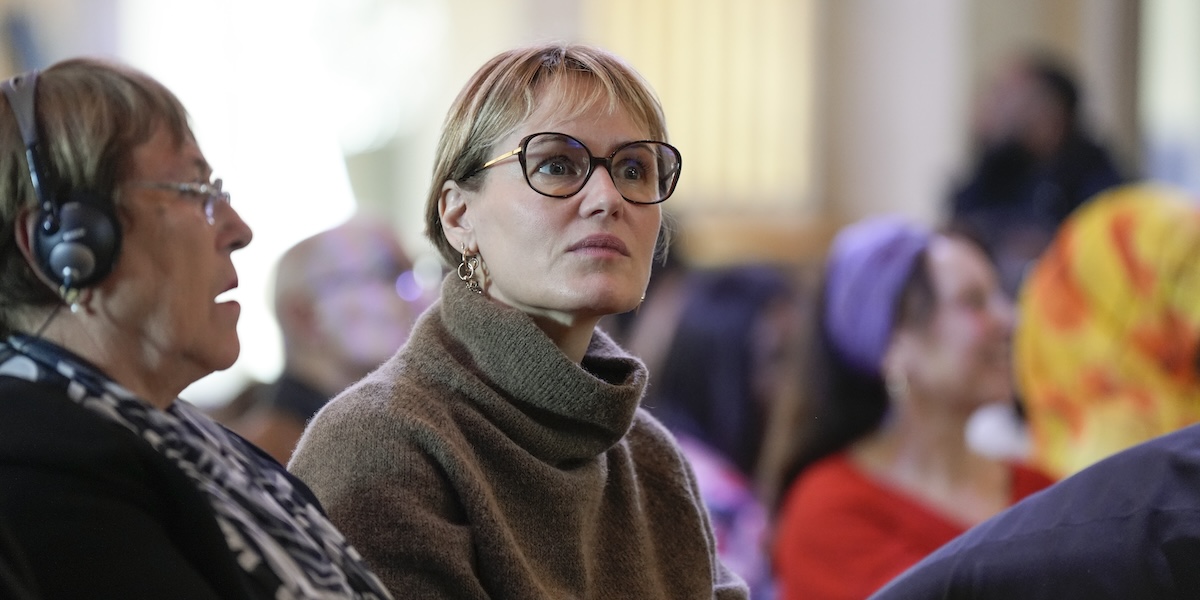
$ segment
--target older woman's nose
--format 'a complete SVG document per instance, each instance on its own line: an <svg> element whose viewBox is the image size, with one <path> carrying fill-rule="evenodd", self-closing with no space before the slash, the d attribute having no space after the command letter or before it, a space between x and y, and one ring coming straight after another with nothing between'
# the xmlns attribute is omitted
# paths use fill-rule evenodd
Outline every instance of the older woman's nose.
<svg viewBox="0 0 1200 600"><path fill-rule="evenodd" d="M238 250L244 248L249 245L253 238L253 232L247 223L243 220L238 212L230 204L225 204L221 210L227 211L228 217L226 225L230 233L226 246L232 250Z"/></svg>

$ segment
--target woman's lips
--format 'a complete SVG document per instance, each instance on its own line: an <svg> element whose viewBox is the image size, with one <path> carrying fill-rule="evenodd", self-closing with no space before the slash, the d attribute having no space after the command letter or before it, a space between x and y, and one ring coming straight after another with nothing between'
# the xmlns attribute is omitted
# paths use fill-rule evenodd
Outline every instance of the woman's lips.
<svg viewBox="0 0 1200 600"><path fill-rule="evenodd" d="M613 251L623 256L630 256L627 247L621 239L612 235L602 234L600 235L592 235L574 244L567 249L571 252L584 251L593 249Z"/></svg>

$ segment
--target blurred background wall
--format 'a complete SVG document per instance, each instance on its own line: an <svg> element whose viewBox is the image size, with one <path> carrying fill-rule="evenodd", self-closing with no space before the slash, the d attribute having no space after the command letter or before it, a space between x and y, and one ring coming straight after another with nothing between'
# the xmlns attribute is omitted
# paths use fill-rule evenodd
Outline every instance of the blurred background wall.
<svg viewBox="0 0 1200 600"><path fill-rule="evenodd" d="M429 274L437 263L423 239L420 216L439 125L451 100L475 68L502 48L551 39L597 43L625 56L647 77L664 101L672 138L685 157L684 179L667 207L681 230L678 252L699 265L764 259L806 264L820 257L833 230L846 221L876 212L899 211L932 223L944 216L947 193L969 160L972 105L1004 62L1018 51L1039 47L1059 54L1074 69L1084 93L1084 121L1117 152L1126 170L1200 189L1200 5L1192 0L434 0L0 0L0 72L14 73L82 53L113 57L148 71L178 93L192 115L201 148L233 191L237 208L256 231L255 243L236 257L241 277L243 355L234 369L199 382L185 397L201 402L226 393L248 378L270 379L280 367L278 340L267 302L269 270L283 248L360 210L393 222Z"/></svg>

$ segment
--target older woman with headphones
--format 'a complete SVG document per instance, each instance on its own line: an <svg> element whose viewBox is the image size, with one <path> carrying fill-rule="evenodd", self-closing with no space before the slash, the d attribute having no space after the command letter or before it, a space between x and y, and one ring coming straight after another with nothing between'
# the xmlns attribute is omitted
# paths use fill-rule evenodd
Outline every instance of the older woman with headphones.
<svg viewBox="0 0 1200 600"><path fill-rule="evenodd" d="M0 520L6 520L37 598L387 598L388 593L325 516L314 495L273 460L176 397L186 386L211 372L229 367L239 354L238 305L221 297L239 284L230 254L251 242L251 231L234 210L196 143L185 110L173 94L149 76L118 64L75 58L4 82L0 111L0 433Z"/></svg>

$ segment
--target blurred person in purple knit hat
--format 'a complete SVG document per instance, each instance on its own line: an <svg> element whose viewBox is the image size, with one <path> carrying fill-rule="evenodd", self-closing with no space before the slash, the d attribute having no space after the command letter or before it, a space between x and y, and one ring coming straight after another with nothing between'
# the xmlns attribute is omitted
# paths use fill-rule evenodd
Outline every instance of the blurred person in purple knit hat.
<svg viewBox="0 0 1200 600"><path fill-rule="evenodd" d="M893 215L864 220L841 230L832 244L803 351L801 393L796 403L780 405L770 429L764 465L767 499L777 507L773 552L781 599L862 599L913 563L973 525L1051 483L1049 477L1025 467L976 454L968 447L965 431L969 416L983 405L1011 400L1010 347L1014 311L985 252L974 241L955 232L935 232Z"/></svg>

